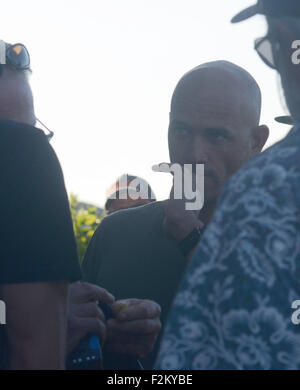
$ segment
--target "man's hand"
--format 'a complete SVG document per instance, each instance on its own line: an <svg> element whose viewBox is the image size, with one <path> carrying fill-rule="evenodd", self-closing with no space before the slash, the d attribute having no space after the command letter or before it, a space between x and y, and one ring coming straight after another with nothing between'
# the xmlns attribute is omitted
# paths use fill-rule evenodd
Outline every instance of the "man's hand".
<svg viewBox="0 0 300 390"><path fill-rule="evenodd" d="M102 342L106 339L106 328L104 315L98 305L99 301L109 304L113 303L115 299L111 294L104 289L95 285L83 282L77 282L70 285L69 292L68 324L67 341L67 355L72 352L79 343L87 334L92 333L97 334Z"/></svg>
<svg viewBox="0 0 300 390"><path fill-rule="evenodd" d="M182 199L175 199L174 194L174 182L171 190L169 199L163 202L165 216L164 221L164 229L167 235L173 238L178 242L182 241L186 237L196 228L203 228L204 224L200 221L198 217L199 211L186 210L186 202L187 202L182 193ZM173 174L173 172L168 170L172 165L168 163L160 163L162 164L155 165L152 169L157 172L164 172ZM191 171L191 181L196 182L195 176ZM182 188L184 188L184 184L182 181ZM173 180L175 180L175 176Z"/></svg>
<svg viewBox="0 0 300 390"><path fill-rule="evenodd" d="M198 227L202 228L204 226L202 222L197 218L196 212L185 209L185 204L186 200L170 199L163 202L164 210L165 214L164 223L164 229L167 235L173 238L178 242L182 241L186 237L196 228Z"/></svg>
<svg viewBox="0 0 300 390"><path fill-rule="evenodd" d="M161 324L160 319L161 309L158 304L150 300L130 299L126 299L124 300L119 300L112 305L112 309L116 317L115 319L110 319L107 323L107 329L108 333L107 340L107 349L114 354L127 355L135 356L139 358L143 358L151 352L154 346L159 333L161 329Z"/></svg>

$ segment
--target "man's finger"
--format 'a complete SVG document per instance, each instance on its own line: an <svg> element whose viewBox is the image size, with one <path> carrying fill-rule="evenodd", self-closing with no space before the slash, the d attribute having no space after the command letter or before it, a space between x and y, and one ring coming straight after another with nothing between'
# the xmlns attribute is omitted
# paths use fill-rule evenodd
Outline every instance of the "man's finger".
<svg viewBox="0 0 300 390"><path fill-rule="evenodd" d="M113 303L111 307L112 310L115 316L117 317L119 313L132 306L139 304L142 300L133 298L128 298L130 299L125 299L119 300Z"/></svg>
<svg viewBox="0 0 300 390"><path fill-rule="evenodd" d="M159 318L154 319L140 320L124 322L120 322L111 318L107 323L107 329L112 332L123 334L130 333L128 334L145 335L157 333L161 330L161 324Z"/></svg>
<svg viewBox="0 0 300 390"><path fill-rule="evenodd" d="M96 285L84 282L81 282L80 285L81 285L82 293L81 298L82 302L96 301L100 301L103 302L107 304L112 304L115 300L114 296L105 289Z"/></svg>
<svg viewBox="0 0 300 390"><path fill-rule="evenodd" d="M90 302L84 303L77 305L76 310L76 314L78 317L85 318L98 318L102 321L105 322L105 318L104 314L100 308L99 308L98 304L95 300L94 302Z"/></svg>
<svg viewBox="0 0 300 390"><path fill-rule="evenodd" d="M70 327L70 323L68 327L67 338L67 354L74 350L79 344L81 340L87 336L87 334L97 334L101 342L104 342L106 335L106 327L104 323L100 319L96 318L77 318L75 322L74 321Z"/></svg>
<svg viewBox="0 0 300 390"><path fill-rule="evenodd" d="M164 163L160 163L152 166L152 169L154 172L169 173L173 174L173 172L170 172L171 163L167 163L163 162Z"/></svg>
<svg viewBox="0 0 300 390"><path fill-rule="evenodd" d="M142 319L149 319L159 317L161 313L161 308L156 302L148 300L143 300L137 301L131 300L127 306L122 308L122 303L124 306L125 302L117 302L113 305L115 309L116 313L116 319L120 321L130 321ZM121 311L116 309L121 306Z"/></svg>

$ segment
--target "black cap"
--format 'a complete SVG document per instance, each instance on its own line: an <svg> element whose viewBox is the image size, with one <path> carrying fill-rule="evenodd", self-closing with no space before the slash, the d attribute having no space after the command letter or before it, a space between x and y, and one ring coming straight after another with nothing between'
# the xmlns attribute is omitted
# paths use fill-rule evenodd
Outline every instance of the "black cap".
<svg viewBox="0 0 300 390"><path fill-rule="evenodd" d="M294 121L292 117L290 116L279 116L275 118L275 122L276 121L280 123L293 126L294 125Z"/></svg>
<svg viewBox="0 0 300 390"><path fill-rule="evenodd" d="M273 17L282 17L289 16L293 17L300 18L300 0L258 0L257 4L251 6L237 14L231 21L233 23L237 23L245 20L257 14L260 14Z"/></svg>

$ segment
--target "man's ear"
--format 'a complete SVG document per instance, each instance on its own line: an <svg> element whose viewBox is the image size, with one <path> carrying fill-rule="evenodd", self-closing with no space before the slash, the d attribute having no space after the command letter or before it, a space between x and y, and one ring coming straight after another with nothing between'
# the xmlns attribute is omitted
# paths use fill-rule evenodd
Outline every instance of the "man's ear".
<svg viewBox="0 0 300 390"><path fill-rule="evenodd" d="M251 152L253 156L261 152L264 146L268 139L269 135L269 129L266 125L262 125L257 127L252 130L252 139Z"/></svg>

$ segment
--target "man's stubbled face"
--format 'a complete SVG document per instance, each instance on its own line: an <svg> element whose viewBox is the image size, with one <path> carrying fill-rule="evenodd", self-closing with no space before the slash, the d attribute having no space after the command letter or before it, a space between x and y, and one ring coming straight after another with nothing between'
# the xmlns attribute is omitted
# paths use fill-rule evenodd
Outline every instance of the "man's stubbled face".
<svg viewBox="0 0 300 390"><path fill-rule="evenodd" d="M205 164L205 205L216 202L223 186L230 176L239 169L253 156L252 128L257 125L259 114L254 118L253 112L255 104L250 103L247 107L247 92L243 86L243 82L239 85L237 78L217 68L208 67L201 69L201 78L199 72L193 72L184 77L183 81L178 85L173 96L172 106L170 115L169 136L169 146L171 162L182 164Z"/></svg>

